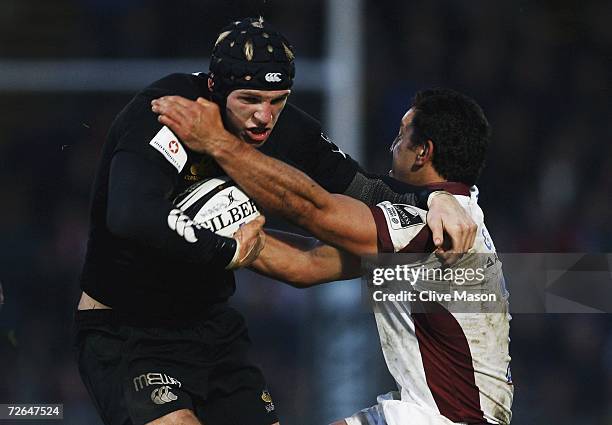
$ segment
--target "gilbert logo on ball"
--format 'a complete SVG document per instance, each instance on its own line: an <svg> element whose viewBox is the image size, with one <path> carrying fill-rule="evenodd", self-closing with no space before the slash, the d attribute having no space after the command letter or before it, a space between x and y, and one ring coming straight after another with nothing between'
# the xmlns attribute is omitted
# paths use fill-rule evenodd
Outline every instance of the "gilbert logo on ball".
<svg viewBox="0 0 612 425"><path fill-rule="evenodd" d="M197 228L210 230L222 236L231 237L241 225L251 221L260 215L256 204L227 176L222 176L201 181L191 186L174 200L175 206L191 219Z"/></svg>

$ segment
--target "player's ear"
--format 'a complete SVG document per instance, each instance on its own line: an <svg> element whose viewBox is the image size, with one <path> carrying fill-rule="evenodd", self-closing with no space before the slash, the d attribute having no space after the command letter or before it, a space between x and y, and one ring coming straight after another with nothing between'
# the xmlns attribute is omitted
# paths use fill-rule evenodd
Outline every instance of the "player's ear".
<svg viewBox="0 0 612 425"><path fill-rule="evenodd" d="M425 151L425 159L428 161L432 161L433 159L434 149L434 145L431 139L427 139L427 143L424 145L426 146Z"/></svg>
<svg viewBox="0 0 612 425"><path fill-rule="evenodd" d="M208 77L207 84L208 89L211 93L213 91L214 83L214 82L211 77Z"/></svg>
<svg viewBox="0 0 612 425"><path fill-rule="evenodd" d="M428 139L424 145L417 151L417 163L421 165L432 161L434 152L434 145L432 141Z"/></svg>

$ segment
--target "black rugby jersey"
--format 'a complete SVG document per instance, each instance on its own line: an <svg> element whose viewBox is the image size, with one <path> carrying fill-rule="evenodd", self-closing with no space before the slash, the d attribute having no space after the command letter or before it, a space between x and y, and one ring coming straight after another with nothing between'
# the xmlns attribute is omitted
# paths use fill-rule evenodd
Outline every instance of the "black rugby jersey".
<svg viewBox="0 0 612 425"><path fill-rule="evenodd" d="M167 216L172 207L171 200L192 184L202 179L222 174L215 162L209 157L188 150L179 143L160 143L168 129L161 125L150 108L151 100L166 95L179 95L193 100L208 93L206 75L172 74L154 83L136 95L115 119L108 134L100 159L93 188L90 209L90 230L85 261L81 276L81 288L92 297L118 311L149 317L176 319L201 313L207 305L226 300L235 290L233 274L223 269L230 259L213 255L216 235L209 233L196 244L190 244L167 227ZM330 192L340 193L345 192L360 169L357 163L339 150L322 135L320 123L296 107L288 103L281 114L269 138L260 149L265 153L294 165L309 175Z"/></svg>

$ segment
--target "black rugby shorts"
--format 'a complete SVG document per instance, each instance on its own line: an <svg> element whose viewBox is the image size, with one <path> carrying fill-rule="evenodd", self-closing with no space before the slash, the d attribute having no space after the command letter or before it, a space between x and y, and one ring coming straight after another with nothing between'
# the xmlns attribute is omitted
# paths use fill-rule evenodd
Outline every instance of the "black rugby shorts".
<svg viewBox="0 0 612 425"><path fill-rule="evenodd" d="M160 326L154 327L128 326L110 310L97 310L77 311L75 325L75 344L80 375L105 425L142 425L180 409L191 409L207 425L269 425L278 421L274 405L261 372L248 358L250 343L244 319L239 313L225 304L214 306L208 317L180 326Z"/></svg>

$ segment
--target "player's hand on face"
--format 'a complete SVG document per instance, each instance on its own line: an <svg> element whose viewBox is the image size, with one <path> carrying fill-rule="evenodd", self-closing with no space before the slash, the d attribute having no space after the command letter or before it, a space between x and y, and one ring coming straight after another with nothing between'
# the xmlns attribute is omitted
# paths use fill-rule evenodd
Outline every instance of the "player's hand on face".
<svg viewBox="0 0 612 425"><path fill-rule="evenodd" d="M265 234L263 230L263 226L265 223L265 216L260 216L255 219L241 226L232 237L238 241L239 248L238 259L233 268L237 268L249 266L252 262L256 260L265 245Z"/></svg>
<svg viewBox="0 0 612 425"><path fill-rule="evenodd" d="M151 101L152 111L159 115L157 120L168 127L193 151L200 153L209 153L231 135L224 128L218 105L200 97L195 102L180 96L165 96Z"/></svg>
<svg viewBox="0 0 612 425"><path fill-rule="evenodd" d="M472 248L476 237L477 230L477 226L465 210L452 195L445 193L440 193L432 199L427 218L427 223L431 230L436 249L435 253L442 259L445 264L450 265L457 261L461 256Z"/></svg>

